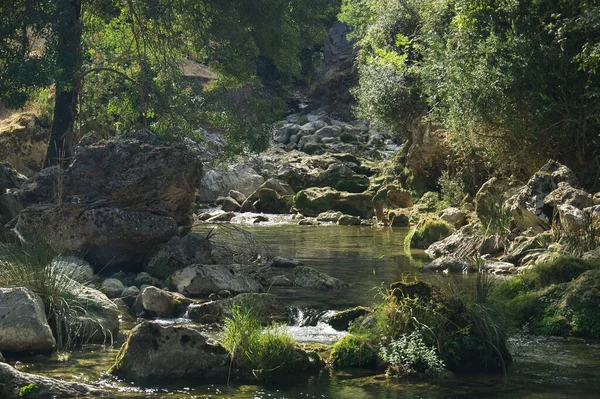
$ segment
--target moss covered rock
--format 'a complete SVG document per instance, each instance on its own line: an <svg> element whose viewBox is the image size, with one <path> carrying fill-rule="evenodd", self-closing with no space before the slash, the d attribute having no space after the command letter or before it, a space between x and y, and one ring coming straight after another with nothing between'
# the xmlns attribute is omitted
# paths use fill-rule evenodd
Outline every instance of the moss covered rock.
<svg viewBox="0 0 600 399"><path fill-rule="evenodd" d="M369 218L373 215L372 196L366 193L350 193L336 190L329 187L320 188L314 187L299 192L294 198L294 207L301 213L306 216L316 216L321 213L330 210L339 211L346 214L363 218Z"/></svg>
<svg viewBox="0 0 600 399"><path fill-rule="evenodd" d="M425 249L435 242L443 240L451 234L453 230L452 226L446 222L439 219L429 218L418 225L411 238L410 245L413 248Z"/></svg>

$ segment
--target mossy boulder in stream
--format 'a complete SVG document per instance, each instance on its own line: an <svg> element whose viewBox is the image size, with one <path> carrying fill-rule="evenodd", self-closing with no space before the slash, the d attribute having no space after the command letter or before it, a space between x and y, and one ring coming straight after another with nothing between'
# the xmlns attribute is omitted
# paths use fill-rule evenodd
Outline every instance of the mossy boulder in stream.
<svg viewBox="0 0 600 399"><path fill-rule="evenodd" d="M145 322L136 326L131 332L126 342L122 347L110 372L131 381L140 382L152 379L195 378L207 380L216 379L223 380L227 376L229 361L229 356L226 350L217 342L213 340L192 325L162 325L152 322Z"/></svg>
<svg viewBox="0 0 600 399"><path fill-rule="evenodd" d="M316 216L321 213L330 210L339 211L346 214L363 218L369 218L373 215L372 195L365 193L350 193L336 190L329 187L320 188L318 187L314 187L300 191L294 198L294 207L301 213L306 216Z"/></svg>

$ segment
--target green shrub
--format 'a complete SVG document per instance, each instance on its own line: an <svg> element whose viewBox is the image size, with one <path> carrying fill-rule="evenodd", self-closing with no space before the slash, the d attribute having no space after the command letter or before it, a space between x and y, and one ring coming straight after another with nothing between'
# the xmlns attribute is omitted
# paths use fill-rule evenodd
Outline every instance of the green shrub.
<svg viewBox="0 0 600 399"><path fill-rule="evenodd" d="M360 336L350 334L337 341L332 347L332 351L330 357L333 366L342 368L355 367L362 367L373 366L375 359L375 353L365 338Z"/></svg>
<svg viewBox="0 0 600 399"><path fill-rule="evenodd" d="M447 171L443 171L437 182L440 187L441 194L442 200L451 206L456 206L460 204L466 194L465 186L463 182L460 178L455 176L451 176Z"/></svg>
<svg viewBox="0 0 600 399"><path fill-rule="evenodd" d="M428 346L424 343L422 335L420 331L416 330L409 334L403 334L399 339L390 341L389 345L380 348L379 354L382 360L390 365L387 370L387 374L397 376L401 375L420 374L436 374L440 372L444 369L444 363L440 360L434 347Z"/></svg>
<svg viewBox="0 0 600 399"><path fill-rule="evenodd" d="M444 221L439 219L428 218L417 226L410 242L410 247L425 249L430 245L447 237L451 234L453 229L451 225Z"/></svg>
<svg viewBox="0 0 600 399"><path fill-rule="evenodd" d="M246 371L261 370L272 371L291 361L295 350L295 342L291 336L285 332L283 326L273 325L263 328L261 324L261 320L254 309L248 306L240 306L233 304L230 309L232 315L225 320L222 339L223 345L231 355L233 363L240 369Z"/></svg>
<svg viewBox="0 0 600 399"><path fill-rule="evenodd" d="M90 303L88 299L78 295L78 289L83 285L75 280L81 280L81 274L78 270L66 269L60 262L52 263L56 255L48 245L41 241L32 241L31 245L21 246L8 244L0 246L0 287L25 287L37 294L42 300L45 306L46 315L56 340L58 350L65 350L71 348L76 342L85 342L98 331L105 332L105 337L109 338L110 333L104 331L102 321L95 313L94 305Z"/></svg>
<svg viewBox="0 0 600 399"><path fill-rule="evenodd" d="M40 387L33 383L32 383L25 386L24 386L19 389L19 398L24 398L33 396L40 391Z"/></svg>

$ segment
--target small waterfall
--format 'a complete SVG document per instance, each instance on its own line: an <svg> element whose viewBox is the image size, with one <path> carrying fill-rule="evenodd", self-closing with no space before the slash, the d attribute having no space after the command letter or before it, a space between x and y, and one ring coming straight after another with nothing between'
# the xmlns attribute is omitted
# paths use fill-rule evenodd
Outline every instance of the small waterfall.
<svg viewBox="0 0 600 399"><path fill-rule="evenodd" d="M294 339L300 342L312 342L330 344L347 334L347 332L341 331L337 331L326 322L327 318L336 312L329 310L318 310L311 308L292 307L290 311L291 315L290 322L287 329Z"/></svg>

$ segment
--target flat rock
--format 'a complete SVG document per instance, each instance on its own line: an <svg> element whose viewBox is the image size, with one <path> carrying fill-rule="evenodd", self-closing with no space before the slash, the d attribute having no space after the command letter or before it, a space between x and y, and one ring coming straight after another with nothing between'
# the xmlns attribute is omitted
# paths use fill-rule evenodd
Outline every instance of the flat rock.
<svg viewBox="0 0 600 399"><path fill-rule="evenodd" d="M307 288L322 289L338 289L347 287L348 284L338 279L306 266L302 266L294 268L293 282L295 286Z"/></svg>
<svg viewBox="0 0 600 399"><path fill-rule="evenodd" d="M212 293L216 293L222 290L227 290L233 293L253 292L257 292L261 290L260 284L248 276L237 272L232 268L222 265L192 265L174 273L170 278L171 283L176 289L180 293L187 296L201 296L206 297Z"/></svg>

